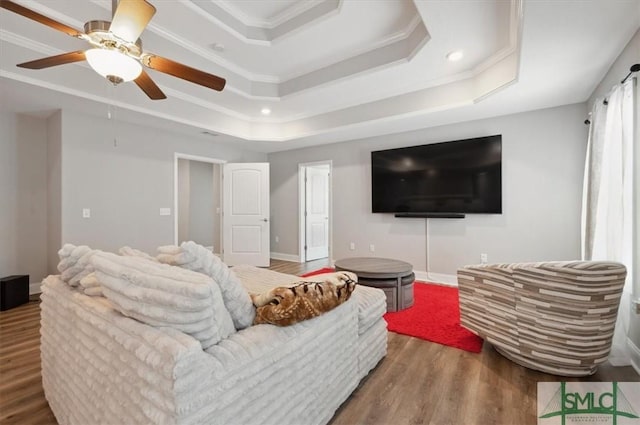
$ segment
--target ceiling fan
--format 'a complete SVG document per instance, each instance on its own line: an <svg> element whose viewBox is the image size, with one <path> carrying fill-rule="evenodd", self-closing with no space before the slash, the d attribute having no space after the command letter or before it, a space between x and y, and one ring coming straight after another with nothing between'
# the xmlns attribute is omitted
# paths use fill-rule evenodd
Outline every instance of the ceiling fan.
<svg viewBox="0 0 640 425"><path fill-rule="evenodd" d="M142 66L219 91L224 88L226 80L218 76L201 71L160 56L143 51L140 36L156 12L155 7L145 0L112 0L112 21L93 20L84 23L84 33L9 0L0 0L0 7L8 10L67 34L73 37L85 40L91 45L90 49L66 53L19 64L16 66L31 69L39 69L86 60L95 71L106 78L115 85L132 80L153 100L165 99L166 96L145 71Z"/></svg>

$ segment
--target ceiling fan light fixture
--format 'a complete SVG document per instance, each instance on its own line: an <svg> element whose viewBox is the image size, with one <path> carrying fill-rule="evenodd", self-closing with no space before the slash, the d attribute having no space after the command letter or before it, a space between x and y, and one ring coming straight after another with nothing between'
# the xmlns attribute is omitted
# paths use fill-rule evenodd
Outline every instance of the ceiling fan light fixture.
<svg viewBox="0 0 640 425"><path fill-rule="evenodd" d="M135 79L142 73L142 65L135 59L117 50L104 49L100 48L94 48L86 51L85 55L89 64L96 72L115 84L122 82L127 82Z"/></svg>

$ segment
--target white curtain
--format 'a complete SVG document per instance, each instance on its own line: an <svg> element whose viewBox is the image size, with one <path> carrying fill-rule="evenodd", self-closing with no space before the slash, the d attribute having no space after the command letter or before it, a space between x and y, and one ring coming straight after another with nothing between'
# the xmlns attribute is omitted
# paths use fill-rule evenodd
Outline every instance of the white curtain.
<svg viewBox="0 0 640 425"><path fill-rule="evenodd" d="M584 260L607 260L622 262L627 267L627 277L618 315L612 349L609 359L614 366L626 365L630 364L630 357L626 342L630 319L634 253L633 244L633 158L635 79L630 79L627 83L615 86L607 97L607 103L602 99L596 99L592 111L584 178L582 222L582 255Z"/></svg>

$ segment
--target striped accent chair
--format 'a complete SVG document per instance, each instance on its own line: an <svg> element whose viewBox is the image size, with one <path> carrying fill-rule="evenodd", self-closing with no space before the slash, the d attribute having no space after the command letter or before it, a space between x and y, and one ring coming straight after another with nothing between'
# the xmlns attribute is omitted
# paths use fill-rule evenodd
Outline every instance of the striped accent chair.
<svg viewBox="0 0 640 425"><path fill-rule="evenodd" d="M573 261L565 262L517 263L467 266L457 270L461 324L493 345L498 352L509 359L525 367L557 375L568 376L584 376L594 374L599 364L606 360L610 351L619 304L626 275L626 268L620 263L593 261Z"/></svg>

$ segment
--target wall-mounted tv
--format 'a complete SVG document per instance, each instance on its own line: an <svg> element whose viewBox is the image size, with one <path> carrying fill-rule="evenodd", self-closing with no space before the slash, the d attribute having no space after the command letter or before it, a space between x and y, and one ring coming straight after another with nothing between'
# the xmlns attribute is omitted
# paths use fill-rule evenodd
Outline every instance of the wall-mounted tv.
<svg viewBox="0 0 640 425"><path fill-rule="evenodd" d="M377 151L371 152L372 188L372 213L400 213L408 216L423 214L473 213L502 214L502 135L491 136Z"/></svg>

